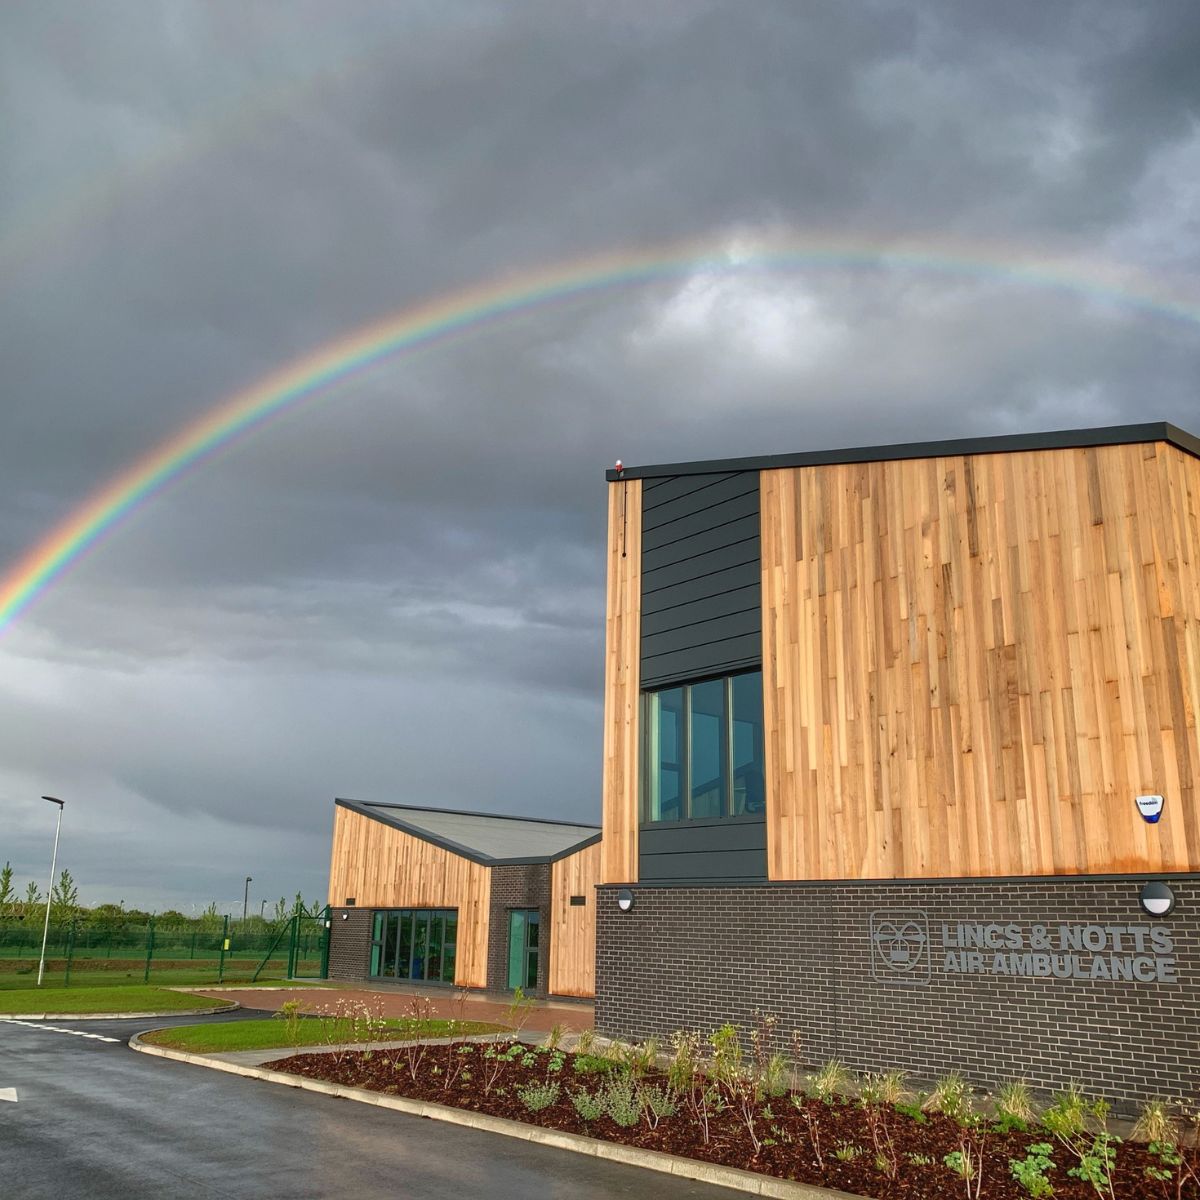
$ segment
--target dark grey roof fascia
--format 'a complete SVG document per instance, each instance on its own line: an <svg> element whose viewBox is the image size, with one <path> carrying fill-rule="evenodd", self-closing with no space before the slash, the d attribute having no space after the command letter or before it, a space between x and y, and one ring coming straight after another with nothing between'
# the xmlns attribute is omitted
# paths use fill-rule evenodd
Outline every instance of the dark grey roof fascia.
<svg viewBox="0 0 1200 1200"><path fill-rule="evenodd" d="M411 824L392 814L395 809L428 812L450 812L460 815L476 816L535 821L540 819L524 817L512 818L493 813L472 813L457 810L390 804L375 804L336 797L335 805L394 828L483 866L526 865L540 865L556 862L600 841L603 833L598 831L552 856L534 856L498 859L456 842L431 833L422 827ZM596 827L574 822L548 822L554 824L575 826L596 831ZM384 814L379 809L392 810Z"/></svg>
<svg viewBox="0 0 1200 1200"><path fill-rule="evenodd" d="M463 816L522 821L544 824L571 826L587 829L599 829L597 825L591 823L505 814L475 810L463 810L433 806L422 806L401 804L390 802L365 802L346 799L344 804L365 804L372 808L418 812L442 813ZM344 803L339 797L334 803Z"/></svg>
<svg viewBox="0 0 1200 1200"><path fill-rule="evenodd" d="M1163 441L1200 459L1200 438L1167 422L1151 422L1118 426L887 445L632 467L626 467L619 473L614 469L606 470L606 481L777 469L810 466L821 466L1041 450L1084 448Z"/></svg>

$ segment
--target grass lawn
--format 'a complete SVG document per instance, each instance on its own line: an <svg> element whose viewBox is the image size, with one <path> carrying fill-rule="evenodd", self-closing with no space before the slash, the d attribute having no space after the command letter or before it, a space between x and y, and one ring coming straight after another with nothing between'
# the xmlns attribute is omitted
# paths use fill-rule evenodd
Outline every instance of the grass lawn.
<svg viewBox="0 0 1200 1200"><path fill-rule="evenodd" d="M251 970L241 974L227 967L225 981L218 983L216 970L163 969L151 968L150 985L160 987L193 985L208 987L298 986L325 985L323 980L286 980L280 971L265 973L255 982L250 979ZM71 972L70 991L77 987L95 989L113 987L124 988L143 985L144 967L138 964L137 969L125 970L100 969L94 970L77 966ZM31 970L5 970L8 965L0 959L0 992L36 988L36 962ZM47 969L43 991L49 988L60 989L64 987L64 974L61 967L55 971Z"/></svg>
<svg viewBox="0 0 1200 1200"><path fill-rule="evenodd" d="M489 1023L438 1019L422 1020L403 1018L382 1022L383 1030L377 1022L373 1029L356 1028L350 1019L303 1018L296 1022L290 1033L287 1020L274 1018L185 1026L154 1031L143 1036L141 1040L154 1045L195 1053L213 1053L276 1048L282 1049L359 1041L378 1041L441 1037L500 1032L505 1027Z"/></svg>
<svg viewBox="0 0 1200 1200"><path fill-rule="evenodd" d="M212 1008L221 1002L216 998L192 995L140 984L123 986L100 986L44 987L40 989L20 988L0 991L0 1015L28 1012L72 1013L182 1012Z"/></svg>

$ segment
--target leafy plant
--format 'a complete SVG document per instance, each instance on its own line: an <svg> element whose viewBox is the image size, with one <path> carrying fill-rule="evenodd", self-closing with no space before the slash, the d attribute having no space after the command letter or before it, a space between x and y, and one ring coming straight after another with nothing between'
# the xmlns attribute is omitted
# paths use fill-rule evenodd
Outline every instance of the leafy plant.
<svg viewBox="0 0 1200 1200"><path fill-rule="evenodd" d="M278 1011L274 1014L274 1018L283 1021L288 1044L294 1047L298 1046L300 1038L301 1005L298 1000L293 999L282 1003Z"/></svg>
<svg viewBox="0 0 1200 1200"><path fill-rule="evenodd" d="M855 1144L847 1141L840 1141L833 1152L833 1156L840 1161L845 1162L851 1162L858 1158L862 1152L861 1148Z"/></svg>
<svg viewBox="0 0 1200 1200"><path fill-rule="evenodd" d="M1019 1184L1031 1197L1037 1198L1052 1196L1054 1189L1046 1173L1055 1167L1052 1156L1053 1147L1050 1143L1040 1142L1029 1145L1025 1159L1011 1159L1009 1163L1010 1172Z"/></svg>
<svg viewBox="0 0 1200 1200"><path fill-rule="evenodd" d="M579 1075L587 1075L607 1073L613 1070L616 1064L610 1059L592 1054L582 1053L577 1053L574 1057L572 1064L573 1070Z"/></svg>
<svg viewBox="0 0 1200 1200"><path fill-rule="evenodd" d="M892 1105L896 1112L908 1118L917 1124L922 1125L928 1123L928 1118L918 1101L914 1100L898 1102Z"/></svg>
<svg viewBox="0 0 1200 1200"><path fill-rule="evenodd" d="M908 1152L905 1157L912 1165L924 1167L935 1165L936 1159L932 1156L927 1154L912 1152Z"/></svg>
<svg viewBox="0 0 1200 1200"><path fill-rule="evenodd" d="M1068 1174L1090 1184L1098 1194L1114 1195L1112 1175L1116 1160L1116 1147L1121 1140L1107 1131L1108 1103L1102 1099L1089 1103L1079 1086L1071 1083L1066 1090L1058 1094L1042 1115L1042 1124L1078 1161L1078 1165L1068 1169ZM1089 1127L1091 1123L1096 1126L1094 1133Z"/></svg>
<svg viewBox="0 0 1200 1200"><path fill-rule="evenodd" d="M506 1022L518 1036L531 1016L535 1003L532 999L526 996L522 987L518 986L514 991L509 1004L506 1009Z"/></svg>
<svg viewBox="0 0 1200 1200"><path fill-rule="evenodd" d="M559 1098L560 1088L558 1082L548 1082L531 1083L523 1087L518 1088L516 1093L519 1099L526 1109L532 1112L539 1112L549 1107Z"/></svg>
<svg viewBox="0 0 1200 1200"><path fill-rule="evenodd" d="M821 1135L819 1105L809 1102L802 1094L792 1093L790 1099L805 1124L810 1143L813 1147L815 1158L815 1162L819 1169L824 1170L824 1159L821 1146Z"/></svg>
<svg viewBox="0 0 1200 1200"><path fill-rule="evenodd" d="M943 1159L944 1164L962 1178L969 1182L975 1178L976 1171L974 1163L970 1157L961 1150L955 1150L945 1155Z"/></svg>
<svg viewBox="0 0 1200 1200"><path fill-rule="evenodd" d="M678 1108L673 1096L668 1089L657 1085L643 1086L639 1090L639 1097L644 1117L650 1129L656 1129L660 1120L676 1115Z"/></svg>
<svg viewBox="0 0 1200 1200"><path fill-rule="evenodd" d="M639 1123L641 1118L642 1102L638 1083L627 1073L612 1073L599 1093L605 1112L615 1123L623 1128L629 1128Z"/></svg>
<svg viewBox="0 0 1200 1200"><path fill-rule="evenodd" d="M570 1096L572 1104L580 1118L589 1122L599 1119L605 1112L605 1104L600 1096L581 1089L572 1092Z"/></svg>
<svg viewBox="0 0 1200 1200"><path fill-rule="evenodd" d="M859 1101L875 1153L874 1158L876 1169L892 1180L898 1175L899 1161L889 1120L894 1111L893 1106L897 1097L902 1094L903 1082L897 1072L889 1075L865 1075L860 1082Z"/></svg>

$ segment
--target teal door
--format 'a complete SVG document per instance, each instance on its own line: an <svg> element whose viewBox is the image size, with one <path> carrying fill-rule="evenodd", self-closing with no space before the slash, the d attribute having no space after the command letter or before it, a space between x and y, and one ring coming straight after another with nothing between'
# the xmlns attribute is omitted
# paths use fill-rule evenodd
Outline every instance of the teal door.
<svg viewBox="0 0 1200 1200"><path fill-rule="evenodd" d="M508 969L508 989L515 990L518 986L527 992L536 988L538 981L540 926L539 910L510 910L509 920Z"/></svg>

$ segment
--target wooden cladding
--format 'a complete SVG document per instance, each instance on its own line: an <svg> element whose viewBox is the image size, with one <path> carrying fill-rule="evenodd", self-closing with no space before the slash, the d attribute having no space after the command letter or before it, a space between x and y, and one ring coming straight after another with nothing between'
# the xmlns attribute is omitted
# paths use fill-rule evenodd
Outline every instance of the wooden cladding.
<svg viewBox="0 0 1200 1200"><path fill-rule="evenodd" d="M642 481L629 480L609 484L607 589L602 804L604 834L600 859L603 883L629 883L637 880L639 663L640 653L639 611L641 592Z"/></svg>
<svg viewBox="0 0 1200 1200"><path fill-rule="evenodd" d="M1196 790L1200 696L1200 461L1163 442L763 471L761 478L762 570L769 874L772 879L912 878L1200 870L1200 821ZM1134 808L1135 795L1164 793L1167 808L1159 825L1144 825ZM612 804L606 793L606 838Z"/></svg>
<svg viewBox="0 0 1200 1200"><path fill-rule="evenodd" d="M490 869L378 821L363 816L339 805L335 809L329 903L340 907L348 896L355 896L359 908L456 908L458 912L457 956L455 983L460 986L486 987Z"/></svg>
<svg viewBox="0 0 1200 1200"><path fill-rule="evenodd" d="M599 881L601 844L596 844L554 862L551 867L550 912L550 956L548 989L551 994L591 998L595 993L596 887Z"/></svg>

